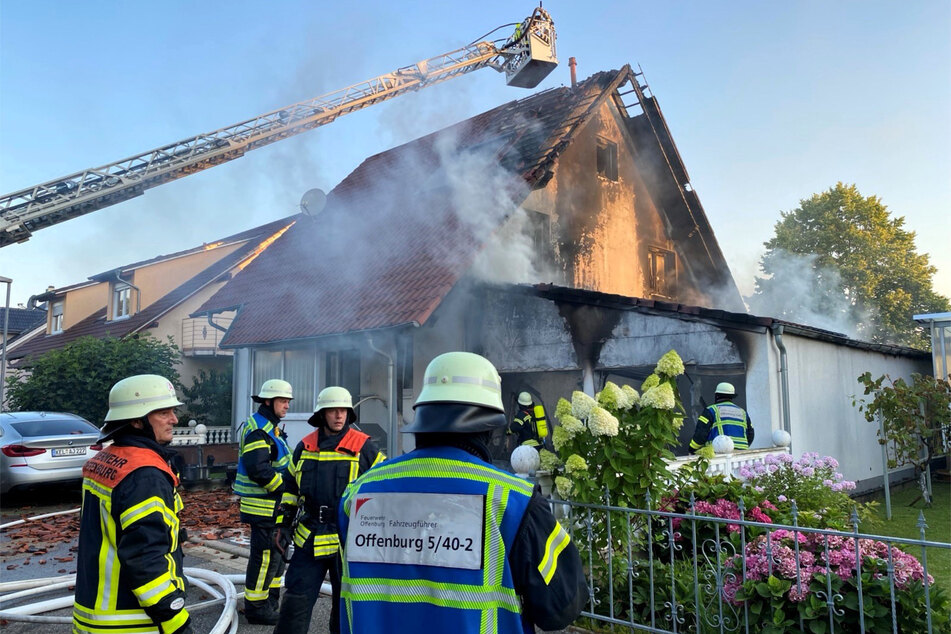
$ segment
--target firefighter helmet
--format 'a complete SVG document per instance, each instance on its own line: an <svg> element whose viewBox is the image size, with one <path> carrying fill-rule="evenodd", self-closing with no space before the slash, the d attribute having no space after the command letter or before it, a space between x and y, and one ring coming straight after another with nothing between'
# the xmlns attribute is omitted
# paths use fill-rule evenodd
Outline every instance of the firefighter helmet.
<svg viewBox="0 0 951 634"><path fill-rule="evenodd" d="M735 388L731 383L727 382L722 382L717 385L715 392L716 394L732 396L735 395Z"/></svg>
<svg viewBox="0 0 951 634"><path fill-rule="evenodd" d="M258 403L262 403L266 400L277 398L285 398L293 400L292 386L289 382L279 379L269 379L264 382L258 394L251 397L254 402Z"/></svg>
<svg viewBox="0 0 951 634"><path fill-rule="evenodd" d="M101 429L100 442L110 439L118 431L131 421L145 418L150 413L157 410L176 407L183 405L177 398L174 386L167 378L158 375L144 374L125 378L116 383L111 389L109 395L109 409L104 419L104 424Z"/></svg>
<svg viewBox="0 0 951 634"><path fill-rule="evenodd" d="M435 432L464 433L488 431L506 425L501 396L501 380L493 364L482 356L467 352L449 352L435 357L426 368L423 379L423 387L414 405L416 412L415 421L401 431L411 433L431 433Z"/></svg>
<svg viewBox="0 0 951 634"><path fill-rule="evenodd" d="M531 405L533 401L531 394L527 392L523 391L518 396L517 400L518 404L526 407Z"/></svg>
<svg viewBox="0 0 951 634"><path fill-rule="evenodd" d="M347 422L350 423L354 421L356 417L352 402L352 397L349 391L343 387L335 386L330 386L325 388L318 394L316 411L307 421L311 426L318 427L324 423L324 418L321 414L322 410L334 408L344 408L348 410L348 415Z"/></svg>

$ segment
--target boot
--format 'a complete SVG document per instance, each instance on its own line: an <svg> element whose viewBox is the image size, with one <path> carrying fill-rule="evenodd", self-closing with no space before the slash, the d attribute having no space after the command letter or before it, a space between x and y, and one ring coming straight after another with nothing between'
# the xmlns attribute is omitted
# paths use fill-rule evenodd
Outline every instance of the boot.
<svg viewBox="0 0 951 634"><path fill-rule="evenodd" d="M245 616L249 624L270 625L275 625L278 621L278 614L270 607L269 600L257 601L249 601L245 599Z"/></svg>
<svg viewBox="0 0 951 634"><path fill-rule="evenodd" d="M308 631L314 602L306 595L285 592L280 609L280 613L273 634L304 634Z"/></svg>
<svg viewBox="0 0 951 634"><path fill-rule="evenodd" d="M270 588L269 590L268 603L269 607L275 614L279 612L280 602L280 587Z"/></svg>

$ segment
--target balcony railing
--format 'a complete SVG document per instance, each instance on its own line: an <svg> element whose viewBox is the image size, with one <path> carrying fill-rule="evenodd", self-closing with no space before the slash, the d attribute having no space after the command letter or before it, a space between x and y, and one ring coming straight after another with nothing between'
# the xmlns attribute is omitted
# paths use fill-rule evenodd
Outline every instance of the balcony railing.
<svg viewBox="0 0 951 634"><path fill-rule="evenodd" d="M223 444L232 443L232 431L230 427L208 427L202 424L192 427L186 428L182 427L173 429L173 438L170 444L173 446L190 445Z"/></svg>
<svg viewBox="0 0 951 634"><path fill-rule="evenodd" d="M232 356L234 351L227 349L221 349L219 345L225 333L209 324L206 317L186 318L182 320L182 330L181 347L183 355L191 357L206 356ZM214 323L228 329L234 317L218 315L214 317Z"/></svg>

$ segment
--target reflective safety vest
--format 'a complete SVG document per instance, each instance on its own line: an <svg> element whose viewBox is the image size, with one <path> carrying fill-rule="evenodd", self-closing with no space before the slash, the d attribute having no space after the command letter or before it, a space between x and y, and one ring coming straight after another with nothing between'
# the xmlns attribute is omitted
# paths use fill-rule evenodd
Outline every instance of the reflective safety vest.
<svg viewBox="0 0 951 634"><path fill-rule="evenodd" d="M315 558L335 556L339 549L339 539L337 533L337 514L339 502L346 486L360 475L361 453L370 437L362 432L349 428L341 437L334 450L319 450L319 429L303 438L294 459L294 475L298 484L303 511L294 535L295 547L301 548L313 534L313 554ZM366 459L364 470L384 460L386 456L373 448L372 442L368 449L376 453Z"/></svg>
<svg viewBox="0 0 951 634"><path fill-rule="evenodd" d="M736 450L746 450L749 446L747 435L747 415L744 409L728 401L723 401L708 407L714 412L715 417L711 424L711 428L706 441L711 443L715 437L719 435L731 436Z"/></svg>
<svg viewBox="0 0 951 634"><path fill-rule="evenodd" d="M290 449L273 424L267 418L256 412L246 422L241 432L239 443L239 459L233 490L240 498L240 513L250 515L275 519L277 506L281 501L281 494L277 492L283 482L283 478L289 474L291 460ZM263 487L250 478L244 458L245 454L264 449L270 452L271 464L275 474L271 481ZM270 442L263 440L247 441L249 435L255 430L263 430L270 438Z"/></svg>
<svg viewBox="0 0 951 634"><path fill-rule="evenodd" d="M417 450L381 464L349 486L341 502L340 534L344 540L342 583L342 631L354 633L378 631L382 623L391 623L406 631L450 632L456 634L535 632L531 625L524 623L507 555L516 537L534 488L530 483L494 467L457 448L435 447ZM373 508L385 498L389 501L382 516ZM409 547L399 548L398 540L408 540ZM545 566L553 569L557 554ZM456 509L467 509L465 514L456 513ZM380 561L393 556L397 561Z"/></svg>
<svg viewBox="0 0 951 634"><path fill-rule="evenodd" d="M150 448L111 445L88 460L83 468L83 501L72 632L85 634L152 633L166 634L182 627L190 616L184 608L186 583L183 573L178 514L182 508L181 498L175 489L179 480L163 458ZM142 500L126 508L116 507L112 492L134 471L144 467L153 467L168 475L172 498L172 508L155 489L123 491L122 499ZM137 535L122 544L122 536L134 529ZM168 550L164 556L152 552L157 544ZM146 608L160 617L154 619L147 614ZM139 557L144 553L151 554L150 558Z"/></svg>

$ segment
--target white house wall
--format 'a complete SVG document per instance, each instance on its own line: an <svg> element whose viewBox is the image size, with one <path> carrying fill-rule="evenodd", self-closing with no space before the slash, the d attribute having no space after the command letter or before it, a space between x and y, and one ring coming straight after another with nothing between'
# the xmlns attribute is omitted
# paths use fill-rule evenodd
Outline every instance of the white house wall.
<svg viewBox="0 0 951 634"><path fill-rule="evenodd" d="M852 403L853 395L861 397L863 389L856 378L867 370L874 378L887 373L893 380L902 377L908 380L913 372L929 373L930 361L843 346L791 334L787 331L782 337L786 346L789 377L791 431L793 452L796 457L804 452L816 452L822 455L831 455L839 461L841 473L848 479L858 482L860 490L881 486L882 469L881 448L877 441L876 425L869 423Z"/></svg>

